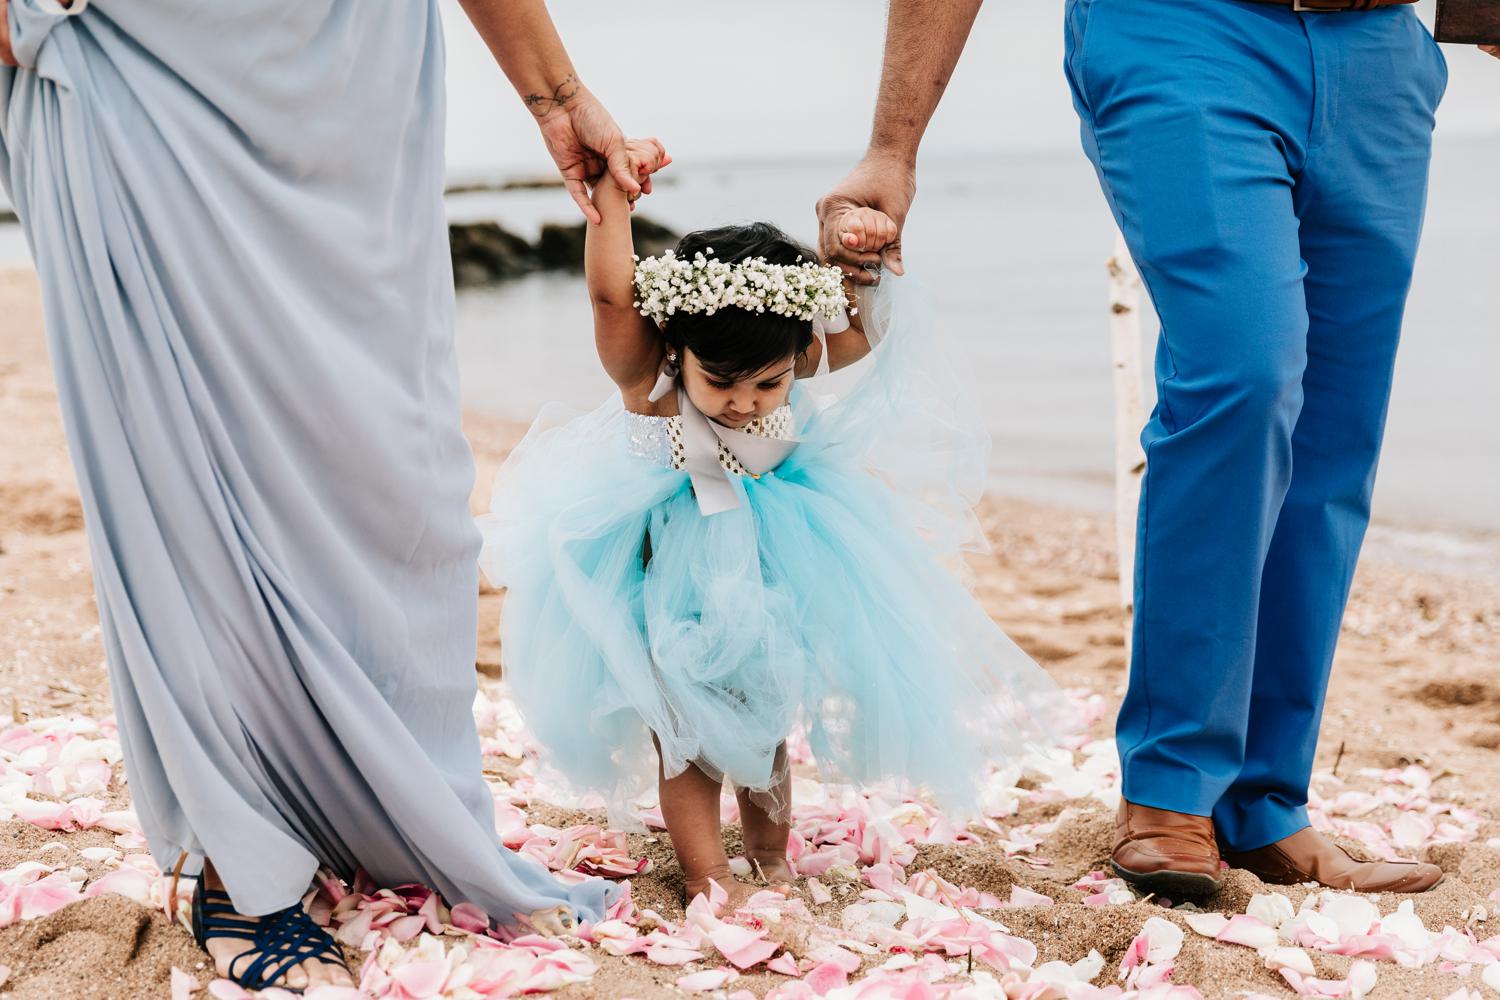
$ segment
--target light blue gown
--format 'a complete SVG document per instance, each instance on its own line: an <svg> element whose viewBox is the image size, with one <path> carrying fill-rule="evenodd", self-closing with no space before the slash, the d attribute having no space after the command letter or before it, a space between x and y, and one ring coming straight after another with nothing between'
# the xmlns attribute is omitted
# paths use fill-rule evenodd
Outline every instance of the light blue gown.
<svg viewBox="0 0 1500 1000"><path fill-rule="evenodd" d="M383 884L419 881L502 920L562 903L598 919L607 901L602 882L562 887L540 866L498 845L473 717L478 536L466 506L474 469L462 434L451 329L453 295L443 210L444 54L437 4L426 0L78 0L66 11L52 0L10 0L10 25L21 70L0 69L0 174L24 224L41 277L59 398L81 490L112 685L132 798L158 862L210 856L241 911L264 914L296 901L321 863L347 876L362 866Z"/></svg>
<svg viewBox="0 0 1500 1000"><path fill-rule="evenodd" d="M556 769L578 788L602 793L621 811L656 779L655 735L669 776L691 764L744 789L777 813L778 746L800 725L827 777L862 783L890 780L921 787L951 809L973 812L987 767L1054 733L1066 709L1047 675L995 625L953 572L960 550L985 544L972 510L987 476L988 439L935 342L932 308L909 283L889 279L863 302L864 326L877 345L856 382L836 399L819 378L794 386L790 402L798 445L774 470L753 478L729 474L739 505L705 516L689 472L673 466L670 434L611 399L591 413L569 419L558 411L544 414L498 475L490 514L483 517L485 574L508 589L502 623L502 653L518 704Z"/></svg>

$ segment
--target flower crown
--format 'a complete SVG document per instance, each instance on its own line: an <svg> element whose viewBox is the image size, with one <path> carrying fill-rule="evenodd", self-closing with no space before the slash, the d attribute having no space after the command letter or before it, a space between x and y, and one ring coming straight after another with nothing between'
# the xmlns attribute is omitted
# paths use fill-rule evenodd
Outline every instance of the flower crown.
<svg viewBox="0 0 1500 1000"><path fill-rule="evenodd" d="M762 256L730 264L697 252L691 260L679 258L669 249L662 256L635 260L634 285L638 299L633 304L643 315L661 324L676 313L713 315L717 310L732 306L759 313L768 312L809 322L820 317L833 321L847 309L842 274L838 268L800 259L791 265L771 264Z"/></svg>

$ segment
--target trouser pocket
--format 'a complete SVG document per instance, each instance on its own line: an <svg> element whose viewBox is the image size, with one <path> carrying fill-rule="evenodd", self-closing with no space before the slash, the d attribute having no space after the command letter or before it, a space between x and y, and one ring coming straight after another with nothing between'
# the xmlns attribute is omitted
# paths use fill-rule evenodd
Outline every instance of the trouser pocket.
<svg viewBox="0 0 1500 1000"><path fill-rule="evenodd" d="M1088 25L1094 0L1067 0L1064 13L1065 26L1065 48L1064 69L1078 114L1086 119L1092 119L1092 109L1084 83L1084 60Z"/></svg>

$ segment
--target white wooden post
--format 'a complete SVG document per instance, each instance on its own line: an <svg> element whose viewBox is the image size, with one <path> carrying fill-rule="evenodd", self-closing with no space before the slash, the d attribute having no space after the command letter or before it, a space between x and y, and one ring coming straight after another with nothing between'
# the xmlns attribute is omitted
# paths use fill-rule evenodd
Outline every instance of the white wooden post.
<svg viewBox="0 0 1500 1000"><path fill-rule="evenodd" d="M1114 253L1107 265L1110 278L1110 333L1112 350L1115 411L1116 538L1118 554L1121 607L1129 609L1132 605L1137 511L1146 459L1139 438L1145 419L1142 388L1141 356L1142 352L1140 311L1142 282L1122 236L1117 233Z"/></svg>

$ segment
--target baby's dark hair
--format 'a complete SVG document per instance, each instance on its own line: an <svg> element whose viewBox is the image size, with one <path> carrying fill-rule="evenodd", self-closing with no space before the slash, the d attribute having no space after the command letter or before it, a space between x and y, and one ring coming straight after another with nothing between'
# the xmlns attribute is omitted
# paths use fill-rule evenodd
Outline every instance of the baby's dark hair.
<svg viewBox="0 0 1500 1000"><path fill-rule="evenodd" d="M775 314L753 312L737 307L727 307L711 315L678 313L668 318L663 328L663 337L680 352L685 348L691 350L707 373L726 382L744 379L791 355L801 356L812 343L812 322ZM763 256L768 263L789 265L817 259L815 253L769 223L759 222L691 232L682 238L674 251L678 258L691 260L697 252L729 264Z"/></svg>

